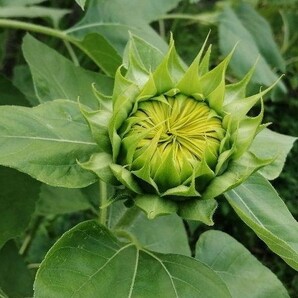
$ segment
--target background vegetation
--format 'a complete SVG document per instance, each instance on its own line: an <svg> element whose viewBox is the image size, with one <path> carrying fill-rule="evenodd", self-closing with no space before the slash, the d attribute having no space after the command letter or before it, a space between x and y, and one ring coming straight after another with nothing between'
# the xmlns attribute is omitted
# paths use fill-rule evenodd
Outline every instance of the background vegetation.
<svg viewBox="0 0 298 298"><path fill-rule="evenodd" d="M271 128L277 132L294 136L298 136L298 35L297 31L298 21L298 1L292 0L267 0L236 1L184 0L174 2L173 9L166 14L150 19L150 25L167 42L171 31L173 33L178 51L186 62L192 61L207 34L211 30L209 41L213 44L212 65L216 65L231 48L236 40L241 40L230 68L228 80L233 81L244 73L246 69L254 63L251 59L251 52L255 50L259 53L261 67L256 69L254 84L249 87L253 90L261 85L270 85L282 72L286 76L265 101L265 122L272 122ZM48 250L61 235L65 231L84 219L93 218L97 205L96 196L97 192L96 185L83 189L83 196L75 191L66 193L62 202L64 213L59 212L61 206L54 206L47 200L56 189L43 186L41 190L43 200L38 202L35 215L27 229L18 239L17 243L10 241L0 250L0 284L10 292L13 297L21 297L21 292L31 293L34 275L39 264ZM0 34L0 104L34 105L36 101L33 84L20 47L26 31L2 28ZM84 11L72 0L32 1L0 0L0 17L10 17L36 24L64 29L70 28L83 17ZM262 262L274 272L284 284L292 297L298 297L298 274L275 255L256 237L232 211L228 204L223 201L219 204L222 212L217 212L215 218L216 228L227 232L246 246ZM298 144L296 143L289 156L282 174L273 183L295 218L298 219L298 158ZM73 58L68 46L57 38L35 33L36 37L68 58ZM195 244L199 235L209 227L192 222L185 222L191 248ZM97 67L80 52L76 51L81 67L97 71ZM5 182L10 175L14 176L14 170L5 169L0 172L0 186L4 188ZM13 278L16 270L23 273L22 284L16 286L17 281ZM13 264L7 256L7 251L12 252ZM86 205L84 194L88 194L90 202ZM31 9L36 2L41 10ZM15 257L18 250L21 255L19 260ZM72 199L72 205L67 200L67 196ZM23 182L25 177L18 178Z"/></svg>

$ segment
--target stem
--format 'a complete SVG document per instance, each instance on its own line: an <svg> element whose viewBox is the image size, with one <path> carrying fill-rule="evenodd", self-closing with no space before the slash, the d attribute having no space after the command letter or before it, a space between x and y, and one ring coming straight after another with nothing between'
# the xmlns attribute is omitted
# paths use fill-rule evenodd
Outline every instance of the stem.
<svg viewBox="0 0 298 298"><path fill-rule="evenodd" d="M158 22L159 26L159 31L160 35L164 40L165 38L165 24L163 20L159 20Z"/></svg>
<svg viewBox="0 0 298 298"><path fill-rule="evenodd" d="M64 41L66 47L75 65L78 65L79 63L71 46L72 43L75 46L88 56L97 64L96 62L87 50L82 46L78 40L69 35L64 31L59 30L44 26L32 24L30 23L19 21L7 19L0 19L0 27L16 29L34 32L54 37L58 38Z"/></svg>
<svg viewBox="0 0 298 298"><path fill-rule="evenodd" d="M118 221L114 227L115 231L117 229L124 229L130 226L133 222L139 215L140 213L140 209L134 206L135 207L128 208L126 211Z"/></svg>
<svg viewBox="0 0 298 298"><path fill-rule="evenodd" d="M63 41L66 48L75 66L80 66L79 60L78 59L69 41L63 40L65 41Z"/></svg>
<svg viewBox="0 0 298 298"><path fill-rule="evenodd" d="M99 216L98 220L100 224L105 225L106 225L107 217L107 207L105 206L107 202L108 198L107 185L106 183L100 180L99 187L100 185L99 196L100 194L99 201Z"/></svg>
<svg viewBox="0 0 298 298"><path fill-rule="evenodd" d="M53 29L49 27L38 25L33 24L25 22L7 19L0 19L0 27L4 27L9 28L26 30L29 31L43 34L59 38L66 41L73 42L74 40L72 37L68 35L64 32L59 30Z"/></svg>

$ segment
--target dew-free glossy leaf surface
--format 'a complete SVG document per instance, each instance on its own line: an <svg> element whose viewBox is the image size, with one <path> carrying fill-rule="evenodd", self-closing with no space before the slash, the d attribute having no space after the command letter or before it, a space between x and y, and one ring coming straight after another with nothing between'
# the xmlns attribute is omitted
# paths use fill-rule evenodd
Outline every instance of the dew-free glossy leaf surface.
<svg viewBox="0 0 298 298"><path fill-rule="evenodd" d="M255 174L239 186L225 193L226 198L235 211L244 222L267 244L270 249L281 257L292 267L298 271L298 222L295 220L285 204L271 185L264 177L259 174Z"/></svg>
<svg viewBox="0 0 298 298"><path fill-rule="evenodd" d="M201 235L197 243L196 250L196 258L208 265L219 274L219 275L226 284L234 298L256 298L260 297L265 298L274 298L289 297L286 290L274 274L254 257L244 246L229 235L220 231L211 230L206 232Z"/></svg>
<svg viewBox="0 0 298 298"><path fill-rule="evenodd" d="M84 170L77 164L77 160L82 162L88 160L91 154L99 150L91 135L88 125L80 112L78 104L67 100L56 100L31 108L8 106L4 106L0 107L0 164L6 166L12 167L28 174L41 181L49 184L53 186L70 187L84 187L94 182L97 178L92 173Z"/></svg>
<svg viewBox="0 0 298 298"><path fill-rule="evenodd" d="M80 224L66 233L62 237L52 248L47 255L38 272L35 283L35 297L57 298L62 297L82 297L86 298L97 297L129 297L148 298L165 297L169 298L176 297L211 297L231 297L226 287L218 276L204 264L189 257L178 255L152 253L131 242L120 242L109 230L93 221L89 221Z"/></svg>
<svg viewBox="0 0 298 298"><path fill-rule="evenodd" d="M20 235L26 228L30 222L30 218L35 209L35 204L38 199L38 195L40 187L40 183L28 176L13 169L2 167L0 167L0 183L1 187L0 196L0 248L8 240Z"/></svg>

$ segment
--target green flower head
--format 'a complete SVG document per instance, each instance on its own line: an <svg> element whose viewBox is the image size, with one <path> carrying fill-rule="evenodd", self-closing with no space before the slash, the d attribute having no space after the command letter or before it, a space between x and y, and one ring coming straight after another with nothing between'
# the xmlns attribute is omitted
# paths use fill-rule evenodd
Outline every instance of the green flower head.
<svg viewBox="0 0 298 298"><path fill-rule="evenodd" d="M116 74L114 89L112 97L113 107L108 129L111 146L111 155L109 168L118 181L134 194L134 203L145 211L149 217L176 212L183 218L200 220L208 224L212 224L212 215L216 207L215 197L238 185L261 167L272 161L262 160L248 150L258 132L265 126L261 124L263 116L262 96L272 87L246 98L246 88L253 72L252 68L240 82L226 85L225 74L232 52L217 66L209 71L210 46L205 52L206 42L190 66L186 67L176 52L173 39L171 39L168 52L164 55L141 39L132 36L125 53L124 65L119 68ZM247 114L257 102L261 102L259 115L252 117Z"/></svg>

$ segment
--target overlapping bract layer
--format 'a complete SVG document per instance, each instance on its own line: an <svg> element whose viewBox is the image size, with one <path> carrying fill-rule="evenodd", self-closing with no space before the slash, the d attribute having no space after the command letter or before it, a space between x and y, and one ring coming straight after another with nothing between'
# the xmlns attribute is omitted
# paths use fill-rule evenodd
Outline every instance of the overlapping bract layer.
<svg viewBox="0 0 298 298"><path fill-rule="evenodd" d="M112 151L110 168L117 179L130 190L137 194L135 202L152 217L161 214L175 212L186 218L197 219L210 223L212 213L216 206L215 197L236 186L261 167L267 164L272 160L261 160L249 151L250 146L256 135L262 128L263 106L257 116L251 117L247 115L251 109L272 87L252 96L246 97L246 87L251 77L253 69L239 82L232 84L225 84L225 72L232 55L228 55L217 67L209 71L210 46L203 57L204 45L191 65L187 69L176 53L173 40L171 40L168 51L164 57L154 48L138 38L132 37L127 49L125 57L126 65L117 71L113 96L113 109L109 129ZM196 216L199 210L205 210L206 216Z"/></svg>

